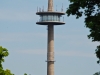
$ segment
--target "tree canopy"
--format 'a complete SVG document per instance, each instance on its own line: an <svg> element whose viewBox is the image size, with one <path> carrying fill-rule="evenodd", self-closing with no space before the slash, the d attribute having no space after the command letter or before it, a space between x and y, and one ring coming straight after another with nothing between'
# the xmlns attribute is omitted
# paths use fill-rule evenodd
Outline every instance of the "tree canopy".
<svg viewBox="0 0 100 75"><path fill-rule="evenodd" d="M70 2L70 4L66 12L67 14L67 16L74 15L75 15L77 19L83 16L84 14L85 16L85 22L84 20L85 24L85 25L88 29L89 27L90 33L88 36L89 40L91 38L93 42L96 41L100 42L100 0L69 0ZM100 61L100 45L96 47L98 48L94 51L97 51L95 52L98 59L99 58L98 62L97 60L98 64Z"/></svg>
<svg viewBox="0 0 100 75"><path fill-rule="evenodd" d="M10 54L9 53L7 49L2 47L1 45L0 48L0 75L15 75L12 73L11 72L9 69L4 70L2 64L3 61L4 63L4 57L6 57ZM26 73L23 75L28 75Z"/></svg>
<svg viewBox="0 0 100 75"><path fill-rule="evenodd" d="M7 49L6 48L2 48L2 46L0 46L0 68L3 69L2 64L3 61L4 63L4 57L7 57L9 54Z"/></svg>
<svg viewBox="0 0 100 75"><path fill-rule="evenodd" d="M4 57L7 57L9 54L7 49L2 47L1 45L0 48L0 75L15 75L13 74L12 74L10 70L6 69L7 70L3 70L2 62L4 62Z"/></svg>
<svg viewBox="0 0 100 75"><path fill-rule="evenodd" d="M97 73L93 74L94 75L100 75L100 72L95 72Z"/></svg>

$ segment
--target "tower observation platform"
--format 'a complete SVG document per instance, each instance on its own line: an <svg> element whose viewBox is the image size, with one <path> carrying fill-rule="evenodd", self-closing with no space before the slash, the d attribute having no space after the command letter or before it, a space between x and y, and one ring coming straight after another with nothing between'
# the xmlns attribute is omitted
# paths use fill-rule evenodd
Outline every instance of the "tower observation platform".
<svg viewBox="0 0 100 75"><path fill-rule="evenodd" d="M40 19L38 23L37 21L36 24L43 25L49 25L47 24L54 25L61 25L65 24L63 21L64 21L64 17L63 20L62 22L61 19L59 18L63 17L61 16L66 14L63 12L52 12L54 11L49 12L51 11L45 12L41 11L43 12L38 12L35 14L40 15Z"/></svg>
<svg viewBox="0 0 100 75"><path fill-rule="evenodd" d="M42 12L39 8L39 11L36 12L36 15L39 15L40 17L39 21L36 22L36 24L41 25L47 25L48 29L47 28L48 36L47 42L48 40L47 45L47 62L46 60L47 64L47 75L54 75L54 61L55 63L54 58L54 25L61 25L65 24L64 19L63 17L63 22L61 19L62 15L66 15L64 14L66 13L62 12L53 11L53 0L48 0L48 11L46 11L42 10Z"/></svg>

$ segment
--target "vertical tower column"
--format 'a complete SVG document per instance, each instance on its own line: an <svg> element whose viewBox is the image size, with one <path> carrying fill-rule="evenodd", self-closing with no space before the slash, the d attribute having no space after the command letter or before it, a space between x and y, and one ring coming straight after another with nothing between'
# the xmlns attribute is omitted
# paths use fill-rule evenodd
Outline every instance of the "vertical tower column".
<svg viewBox="0 0 100 75"><path fill-rule="evenodd" d="M54 75L54 25L49 25L48 23L48 42L47 55L47 75ZM53 10L53 0L48 0L48 11L52 12Z"/></svg>
<svg viewBox="0 0 100 75"><path fill-rule="evenodd" d="M53 0L48 0L48 11L53 11Z"/></svg>
<svg viewBox="0 0 100 75"><path fill-rule="evenodd" d="M48 44L47 57L47 75L54 75L54 25L48 25Z"/></svg>

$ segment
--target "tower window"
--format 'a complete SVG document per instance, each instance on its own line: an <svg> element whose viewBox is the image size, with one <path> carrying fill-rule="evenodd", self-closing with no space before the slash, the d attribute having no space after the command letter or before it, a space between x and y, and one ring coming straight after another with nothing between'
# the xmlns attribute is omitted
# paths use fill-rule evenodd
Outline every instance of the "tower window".
<svg viewBox="0 0 100 75"><path fill-rule="evenodd" d="M60 15L42 15L41 14L40 19L41 22L46 21L60 21Z"/></svg>

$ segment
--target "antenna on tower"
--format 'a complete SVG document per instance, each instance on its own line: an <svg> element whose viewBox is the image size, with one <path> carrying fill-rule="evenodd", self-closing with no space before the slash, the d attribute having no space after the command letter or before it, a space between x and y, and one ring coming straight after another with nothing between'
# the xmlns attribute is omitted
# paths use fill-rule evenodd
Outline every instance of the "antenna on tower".
<svg viewBox="0 0 100 75"><path fill-rule="evenodd" d="M40 7L40 11L41 13L41 9Z"/></svg>
<svg viewBox="0 0 100 75"><path fill-rule="evenodd" d="M63 2L62 5L61 11L63 12Z"/></svg>
<svg viewBox="0 0 100 75"><path fill-rule="evenodd" d="M38 11L38 6L37 8L37 13Z"/></svg>
<svg viewBox="0 0 100 75"><path fill-rule="evenodd" d="M57 4L56 6L56 12L57 10Z"/></svg>
<svg viewBox="0 0 100 75"><path fill-rule="evenodd" d="M39 13L40 11L40 6L39 8Z"/></svg>
<svg viewBox="0 0 100 75"><path fill-rule="evenodd" d="M41 12L41 8L39 8L39 12Z"/></svg>
<svg viewBox="0 0 100 75"><path fill-rule="evenodd" d="M43 13L44 11L44 5L42 11Z"/></svg>

